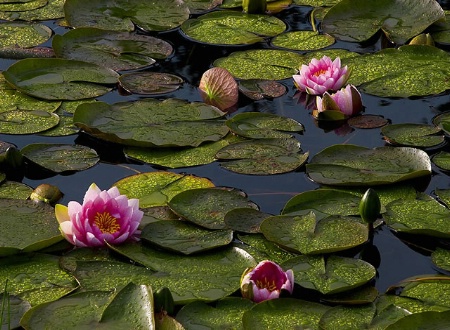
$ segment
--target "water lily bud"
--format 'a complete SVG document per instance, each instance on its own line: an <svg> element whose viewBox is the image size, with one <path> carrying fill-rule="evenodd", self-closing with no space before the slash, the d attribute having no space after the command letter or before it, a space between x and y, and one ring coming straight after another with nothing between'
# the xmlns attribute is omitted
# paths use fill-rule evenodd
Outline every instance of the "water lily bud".
<svg viewBox="0 0 450 330"><path fill-rule="evenodd" d="M243 0L242 3L243 11L247 13L257 14L261 14L266 12L267 8L267 1L265 0Z"/></svg>
<svg viewBox="0 0 450 330"><path fill-rule="evenodd" d="M425 34L422 33L413 38L409 43L411 45L426 45L433 46L435 45L434 41L432 37L429 33Z"/></svg>
<svg viewBox="0 0 450 330"><path fill-rule="evenodd" d="M166 287L163 287L159 289L153 294L154 298L154 309L156 313L163 311L167 312L167 314L172 315L174 314L174 302L173 297L170 290Z"/></svg>
<svg viewBox="0 0 450 330"><path fill-rule="evenodd" d="M34 189L30 196L30 199L36 202L42 202L50 204L54 204L61 199L63 195L61 191L60 191L58 187L48 184L42 184L40 185Z"/></svg>
<svg viewBox="0 0 450 330"><path fill-rule="evenodd" d="M359 210L361 218L367 223L372 224L378 217L380 213L381 209L381 203L378 194L373 189L369 188L365 193L360 202L359 206Z"/></svg>
<svg viewBox="0 0 450 330"><path fill-rule="evenodd" d="M239 90L238 85L234 78L228 70L219 67L215 67L204 72L200 80L199 89L200 95L205 103L215 106L223 111L227 111L238 103Z"/></svg>

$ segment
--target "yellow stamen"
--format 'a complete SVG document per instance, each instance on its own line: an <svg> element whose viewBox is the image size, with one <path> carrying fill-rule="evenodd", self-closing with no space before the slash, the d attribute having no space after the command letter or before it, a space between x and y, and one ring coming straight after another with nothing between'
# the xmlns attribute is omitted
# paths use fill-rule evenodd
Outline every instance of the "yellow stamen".
<svg viewBox="0 0 450 330"><path fill-rule="evenodd" d="M270 283L266 277L261 281L262 280L256 280L256 285L259 289L263 289L265 288L269 290L269 291L273 291L277 289L277 287L275 283L275 280L271 280L273 281L271 282Z"/></svg>
<svg viewBox="0 0 450 330"><path fill-rule="evenodd" d="M321 70L317 71L312 75L316 76L319 76L324 74L328 71L323 69Z"/></svg>
<svg viewBox="0 0 450 330"><path fill-rule="evenodd" d="M120 226L118 223L116 218L112 216L111 215L110 213L106 212L101 213L97 212L97 213L94 220L94 224L99 228L102 233L106 233L113 234L120 230Z"/></svg>

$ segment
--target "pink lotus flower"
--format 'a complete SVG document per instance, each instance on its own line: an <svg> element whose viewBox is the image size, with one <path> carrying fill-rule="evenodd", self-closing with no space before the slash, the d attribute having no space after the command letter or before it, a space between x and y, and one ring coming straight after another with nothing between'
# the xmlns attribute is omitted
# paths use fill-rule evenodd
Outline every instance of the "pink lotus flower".
<svg viewBox="0 0 450 330"><path fill-rule="evenodd" d="M362 102L361 95L354 85L347 85L346 87L341 89L334 94L330 94L327 92L324 93L323 97L317 96L316 99L316 106L319 113L329 110L333 110L342 112L346 116L351 116L356 114L362 111L363 107Z"/></svg>
<svg viewBox="0 0 450 330"><path fill-rule="evenodd" d="M341 88L347 81L351 72L346 66L341 68L341 62L338 56L333 62L328 56L324 56L319 60L313 58L308 65L302 65L299 74L293 76L295 86L301 91L314 95L321 95L330 90L335 91Z"/></svg>
<svg viewBox="0 0 450 330"><path fill-rule="evenodd" d="M274 299L279 297L282 290L285 290L292 294L294 285L294 277L292 269L284 272L279 265L271 261L266 260L259 263L256 267L247 269L243 274L241 278L241 292L243 296L257 303L266 300Z"/></svg>
<svg viewBox="0 0 450 330"><path fill-rule="evenodd" d="M139 199L129 199L124 195L120 195L117 187L113 187L108 190L101 191L93 182L84 196L83 205L73 201L69 202L67 207L58 203L55 207L55 214L57 219L60 224L60 229L64 237L72 244L81 247L87 247L104 246L106 241L111 244L118 244L130 239L138 240L136 236L141 233L137 229L143 216L143 212L139 208Z"/></svg>

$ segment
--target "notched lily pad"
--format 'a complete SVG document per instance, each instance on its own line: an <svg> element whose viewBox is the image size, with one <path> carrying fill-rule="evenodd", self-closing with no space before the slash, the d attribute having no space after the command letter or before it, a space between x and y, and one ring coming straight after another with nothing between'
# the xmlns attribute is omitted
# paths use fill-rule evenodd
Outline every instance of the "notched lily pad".
<svg viewBox="0 0 450 330"><path fill-rule="evenodd" d="M401 124L388 125L381 128L381 132L384 136L384 139L391 144L398 145L427 148L437 146L443 143L445 138L443 134L439 134L442 130L435 126L420 124L405 123Z"/></svg>
<svg viewBox="0 0 450 330"><path fill-rule="evenodd" d="M292 32L288 32L279 35L273 38L271 42L273 46L283 48L299 51L308 51L315 50L327 47L335 43L335 39L331 36L326 34L320 34L316 31L294 31Z"/></svg>
<svg viewBox="0 0 450 330"><path fill-rule="evenodd" d="M169 73L149 72L135 72L126 74L120 76L119 81L120 86L129 93L149 95L156 95L174 92L184 83L184 80L178 76Z"/></svg>
<svg viewBox="0 0 450 330"><path fill-rule="evenodd" d="M87 169L95 165L99 161L99 157L94 149L80 145L58 144L31 144L24 147L21 151L26 158L34 163L51 171L58 173L69 171L79 171Z"/></svg>
<svg viewBox="0 0 450 330"><path fill-rule="evenodd" d="M226 213L224 220L226 227L244 233L260 233L260 225L263 220L272 215L252 208L236 208Z"/></svg>

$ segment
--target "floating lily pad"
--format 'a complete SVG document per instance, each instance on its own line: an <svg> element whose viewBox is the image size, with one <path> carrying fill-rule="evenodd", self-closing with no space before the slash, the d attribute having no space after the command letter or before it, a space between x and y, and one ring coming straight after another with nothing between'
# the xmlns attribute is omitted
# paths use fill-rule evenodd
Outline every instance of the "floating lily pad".
<svg viewBox="0 0 450 330"><path fill-rule="evenodd" d="M444 142L444 135L440 134L441 129L435 126L421 124L403 123L405 124L385 125L381 130L385 140L394 145L400 145L418 147L422 147L424 148L437 146Z"/></svg>
<svg viewBox="0 0 450 330"><path fill-rule="evenodd" d="M232 45L251 44L263 41L265 37L271 37L282 33L286 28L285 23L279 19L273 16L253 14L248 14L236 11L231 11L224 10L220 11L214 11L195 18L189 19L182 24L181 28L185 35L196 41L209 44L228 45Z"/></svg>
<svg viewBox="0 0 450 330"><path fill-rule="evenodd" d="M9 47L17 47L26 48L36 46L45 42L50 38L52 34L52 30L46 26L42 24L36 23L16 23L4 22L0 24L0 47L4 48Z"/></svg>
<svg viewBox="0 0 450 330"><path fill-rule="evenodd" d="M429 175L431 174L431 163L428 155L423 151L418 149L406 147L380 147L372 149L360 146L352 145L333 145L316 154L306 166L306 170L311 179L318 183L330 185L351 185L355 186L387 184L397 182Z"/></svg>
<svg viewBox="0 0 450 330"><path fill-rule="evenodd" d="M239 232L248 233L260 233L260 228L259 230L260 225L263 220L272 215L252 208L237 208L227 212L225 215L224 221L227 227Z"/></svg>
<svg viewBox="0 0 450 330"><path fill-rule="evenodd" d="M141 238L163 248L173 251L182 253L187 255L227 245L233 240L233 230L210 230L196 226L189 222L178 220L160 220L162 221L153 222L147 225L142 231Z"/></svg>
<svg viewBox="0 0 450 330"><path fill-rule="evenodd" d="M25 184L19 182L13 181L6 181L0 184L0 198L8 198L21 199L25 200L30 197L31 194L33 190L34 189Z"/></svg>
<svg viewBox="0 0 450 330"><path fill-rule="evenodd" d="M90 134L109 141L132 146L151 147L198 146L203 142L220 140L228 133L228 129L221 120L210 120L222 117L225 114L215 107L199 102L190 102L179 99L167 99L163 101L152 99L145 99L132 102L122 102L111 105L103 102L92 104L86 103L79 106L74 115L74 124Z"/></svg>
<svg viewBox="0 0 450 330"><path fill-rule="evenodd" d="M51 245L62 240L63 238L59 230L59 226L55 219L53 208L47 204L37 204L29 200L13 199L0 199L0 231L2 234L0 238L0 255L7 255L17 253L21 251L35 251Z"/></svg>
<svg viewBox="0 0 450 330"><path fill-rule="evenodd" d="M450 134L450 112L444 112L438 115L433 118L433 124L437 126L443 130L447 135L448 137Z"/></svg>
<svg viewBox="0 0 450 330"><path fill-rule="evenodd" d="M248 80L239 80L239 91L244 94L251 99L256 100L267 98L274 98L279 97L285 94L287 89L283 84L277 82L272 80L267 80L252 79Z"/></svg>
<svg viewBox="0 0 450 330"><path fill-rule="evenodd" d="M64 0L48 0L44 6L34 9L30 10L12 11L0 11L0 19L11 20L36 21L43 21L47 20L58 19L64 17L64 9L63 11L64 4Z"/></svg>
<svg viewBox="0 0 450 330"><path fill-rule="evenodd" d="M368 326L371 322L376 313L376 309L373 303L360 306L335 306L326 312L322 317L319 324L320 328L331 329L338 329L340 328L348 330L357 330L362 329Z"/></svg>
<svg viewBox="0 0 450 330"><path fill-rule="evenodd" d="M213 307L203 302L198 301L186 305L176 314L176 319L183 325L184 329L196 329L203 327L213 329L238 329L242 327L242 319L243 313L251 308L254 304L251 300L237 297L228 297L218 301L215 307Z"/></svg>
<svg viewBox="0 0 450 330"><path fill-rule="evenodd" d="M16 62L3 72L6 81L22 92L32 96L48 100L74 100L92 98L105 94L112 89L104 85L111 85L117 83L118 74L112 70L94 64L81 61L51 58L33 59L26 59Z"/></svg>
<svg viewBox="0 0 450 330"><path fill-rule="evenodd" d="M294 31L281 34L272 39L272 45L276 47L285 48L293 50L302 51L308 51L315 50L327 47L335 43L335 39L329 35L325 34L320 34L316 31Z"/></svg>
<svg viewBox="0 0 450 330"><path fill-rule="evenodd" d="M257 205L247 199L246 195L239 190L214 187L216 188L205 188L193 189L181 192L171 199L168 204L171 209L177 214L186 219L200 226L210 229L222 229L227 228L224 219L227 212L237 208L249 208L258 209Z"/></svg>
<svg viewBox="0 0 450 330"><path fill-rule="evenodd" d="M154 31L166 31L177 27L189 17L189 9L185 3L174 0L158 0L150 2L144 2L137 0L116 0L112 2L108 0L66 0L64 7L65 17L69 25L77 28L90 26L107 30L124 31L133 31L137 26L147 32Z"/></svg>
<svg viewBox="0 0 450 330"><path fill-rule="evenodd" d="M0 322L0 327L3 329L9 329L20 328L20 321L25 312L31 308L30 304L16 296L7 294L5 291L4 293L0 294L0 320L3 322Z"/></svg>
<svg viewBox="0 0 450 330"><path fill-rule="evenodd" d="M355 128L368 129L382 127L388 124L389 122L390 121L382 116L376 115L359 115L350 118L347 120L347 124Z"/></svg>
<svg viewBox="0 0 450 330"><path fill-rule="evenodd" d="M374 278L376 274L376 269L370 264L362 260L331 255L326 259L322 256L298 256L287 261L282 264L284 269L292 269L295 275L294 279L295 283L300 285L305 288L319 291L323 294L332 294L351 290L368 282Z"/></svg>
<svg viewBox="0 0 450 330"><path fill-rule="evenodd" d="M109 31L88 27L86 28L79 28L71 30L63 35L55 35L52 42L52 46L57 57L90 62L116 70L126 70L137 69L152 65L157 61L154 59L165 59L172 53L173 49L169 43L161 39L150 36L126 32Z"/></svg>
<svg viewBox="0 0 450 330"><path fill-rule="evenodd" d="M157 273L151 275L152 287L155 291L159 288L166 287L170 289L176 304L186 304L193 301L214 301L225 297L239 289L240 278L244 270L248 267L254 267L257 263L248 253L241 249L229 247L215 251L211 251L196 255L184 256L153 249L144 245L136 244L124 244L112 247L116 251L137 262L149 268L157 271Z"/></svg>
<svg viewBox="0 0 450 330"><path fill-rule="evenodd" d="M440 168L444 170L450 171L450 153L445 151L440 151L432 156L431 161Z"/></svg>
<svg viewBox="0 0 450 330"><path fill-rule="evenodd" d="M289 138L293 136L287 132L294 132L301 133L304 129L303 125L290 118L267 113L251 112L238 114L226 121L226 123L232 132L243 137L255 139L280 138Z"/></svg>
<svg viewBox="0 0 450 330"><path fill-rule="evenodd" d="M214 185L210 180L190 175L186 175L169 172L159 172L142 173L127 177L120 180L113 184L118 188L120 192L130 198L139 198L141 208L156 206L164 206L177 194L185 190L200 188L213 187Z"/></svg>
<svg viewBox="0 0 450 330"><path fill-rule="evenodd" d="M450 311L437 312L430 311L426 312L418 313L407 315L385 328L387 330L406 329L417 330L425 328L444 329L447 327L450 322Z"/></svg>
<svg viewBox="0 0 450 330"><path fill-rule="evenodd" d="M353 306L358 305L364 305L372 303L380 296L379 291L375 287L371 286L364 286L354 290L347 292L328 295L325 297L320 298L325 302L331 303L337 305L349 305Z"/></svg>
<svg viewBox="0 0 450 330"><path fill-rule="evenodd" d="M373 1L369 3L362 3L356 0L343 0L331 8L325 16L322 22L322 27L325 33L329 33L336 38L344 41L359 42L367 40L381 29L389 39L398 44L403 44L409 39L420 33L433 23L444 17L444 12L439 3L433 0L425 0L418 2L414 0L405 0L399 1L383 0Z"/></svg>
<svg viewBox="0 0 450 330"><path fill-rule="evenodd" d="M19 2L21 1L15 2L6 2L0 3L0 11L25 11L32 10L43 7L47 4L47 0L31 0L33 1Z"/></svg>
<svg viewBox="0 0 450 330"><path fill-rule="evenodd" d="M312 6L315 7L329 7L333 6L342 0L293 0L294 3L298 5Z"/></svg>
<svg viewBox="0 0 450 330"><path fill-rule="evenodd" d="M59 268L58 262L59 258L55 256L40 254L25 254L3 258L0 258L0 283L4 283L8 280L8 292L17 296L34 306L58 299L75 290L78 285L73 277Z"/></svg>
<svg viewBox="0 0 450 330"><path fill-rule="evenodd" d="M136 94L155 95L168 93L176 91L184 82L184 80L178 76L172 74L146 71L147 72L135 72L122 75L119 79L120 86L128 92L131 93Z"/></svg>
<svg viewBox="0 0 450 330"><path fill-rule="evenodd" d="M450 272L450 251L445 249L439 248L436 249L436 250L432 252L431 257L431 259L434 265L435 265L439 268L444 270L448 272Z"/></svg>
<svg viewBox="0 0 450 330"><path fill-rule="evenodd" d="M198 14L208 10L214 9L222 3L222 0L186 0L185 2L188 6L191 14Z"/></svg>
<svg viewBox="0 0 450 330"><path fill-rule="evenodd" d="M59 122L59 116L55 114L40 110L14 110L10 111L0 112L0 121L3 123L0 127L0 134L29 134L38 133L56 126Z"/></svg>
<svg viewBox="0 0 450 330"><path fill-rule="evenodd" d="M47 169L57 173L68 171L79 171L87 169L95 165L99 161L99 157L94 149L80 145L58 144L31 144L24 147L21 151L26 158L39 165Z"/></svg>
<svg viewBox="0 0 450 330"><path fill-rule="evenodd" d="M226 160L226 162L222 162L221 166L231 171L242 174L261 175L267 175L284 173L296 170L305 163L308 157L309 153L300 154L300 143L295 139L283 139L267 139L246 141L234 143L226 146L216 153L216 157L220 160ZM279 133L274 131L267 131L268 135ZM257 134L258 129L253 131ZM248 134L250 130L245 133Z"/></svg>
<svg viewBox="0 0 450 330"><path fill-rule="evenodd" d="M392 202L387 205L387 212L383 215L387 225L394 230L407 233L427 235L437 237L450 238L450 224L447 220L450 215L450 210L429 196L424 194L421 194L420 199L412 200L402 200L402 199Z"/></svg>
<svg viewBox="0 0 450 330"><path fill-rule="evenodd" d="M264 220L261 225L261 231L267 239L274 242L284 248L291 251L304 254L313 254L328 253L345 250L362 244L368 240L368 230L366 226L351 217L331 216L317 220L313 212L306 215L292 216L286 215L269 217Z"/></svg>
<svg viewBox="0 0 450 330"><path fill-rule="evenodd" d="M449 208L450 206L450 189L440 189L436 188L434 191L434 192L441 202L444 203L447 208Z"/></svg>

